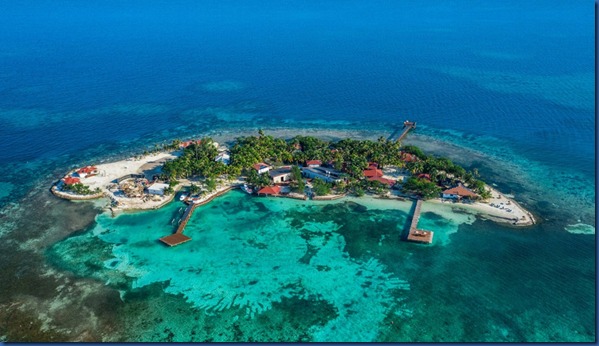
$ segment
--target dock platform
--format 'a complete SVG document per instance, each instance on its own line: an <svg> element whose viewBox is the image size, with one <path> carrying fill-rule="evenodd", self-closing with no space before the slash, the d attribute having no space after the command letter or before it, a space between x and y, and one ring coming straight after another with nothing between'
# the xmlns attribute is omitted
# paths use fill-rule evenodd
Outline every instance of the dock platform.
<svg viewBox="0 0 599 346"><path fill-rule="evenodd" d="M426 230L417 229L417 225L420 217L422 201L421 199L416 200L416 205L413 217L411 222L410 229L408 235L406 239L410 241L422 243L428 243L428 244L432 243L434 232Z"/></svg>
<svg viewBox="0 0 599 346"><path fill-rule="evenodd" d="M197 206L197 204L189 204L184 213L176 231L174 234L160 238L159 240L169 246L175 246L191 240L191 238L183 234L184 229L192 214L194 210Z"/></svg>

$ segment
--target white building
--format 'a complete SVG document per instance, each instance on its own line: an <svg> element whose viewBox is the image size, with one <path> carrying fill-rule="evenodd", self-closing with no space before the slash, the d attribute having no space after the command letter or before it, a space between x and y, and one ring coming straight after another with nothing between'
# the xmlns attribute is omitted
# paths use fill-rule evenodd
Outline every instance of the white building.
<svg viewBox="0 0 599 346"><path fill-rule="evenodd" d="M291 180L292 175L290 166L285 166L287 167L282 167L272 170L270 170L269 174L274 183L282 183Z"/></svg>
<svg viewBox="0 0 599 346"><path fill-rule="evenodd" d="M155 183L147 187L149 195L150 194L159 195L161 196L164 195L164 190L170 186L168 184L160 183Z"/></svg>
<svg viewBox="0 0 599 346"><path fill-rule="evenodd" d="M219 154L218 155L215 159L216 162L221 162L225 164L225 165L229 165L230 163L230 156L227 152L223 152Z"/></svg>
<svg viewBox="0 0 599 346"><path fill-rule="evenodd" d="M260 174L268 172L270 170L270 166L264 163L258 163L253 165L253 168Z"/></svg>

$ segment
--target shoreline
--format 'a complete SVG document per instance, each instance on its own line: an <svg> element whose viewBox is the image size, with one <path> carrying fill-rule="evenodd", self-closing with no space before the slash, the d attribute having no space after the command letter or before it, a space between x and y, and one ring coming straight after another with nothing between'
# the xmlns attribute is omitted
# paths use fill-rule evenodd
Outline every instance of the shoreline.
<svg viewBox="0 0 599 346"><path fill-rule="evenodd" d="M71 200L92 200L106 197L113 201L119 201L118 206L108 208L114 213L120 211L127 211L131 212L158 209L173 201L178 191L191 185L191 181L186 179L181 180L171 195L159 197L155 196L151 199L116 196L110 189L114 185L113 181L128 174L155 173L160 166L168 160L176 158L178 150L165 151L96 165L100 173L94 177L83 178L81 182L93 188L100 188L101 192L97 194L86 196L81 196L63 192L57 190L56 183L51 187L51 192L57 197ZM508 224L519 227L535 225L537 221L532 214L513 199L487 185L494 198L489 199L486 203L476 202L469 204L447 201L437 198L425 201L440 204L449 204L455 207L502 224ZM346 138L363 139L374 139L383 136L380 131L370 130L355 130L306 128L302 129L280 128L263 128L275 138L289 138L296 135L309 135L330 140ZM206 135L221 143L229 143L237 137L256 134L254 128L240 131L222 130L209 131ZM237 177L234 181L219 185L213 192L203 195L200 199L201 203L218 193L242 183ZM319 197L313 200L341 200L348 195L329 195ZM489 203L507 205L512 212L490 206ZM390 193L389 199L405 199L410 197Z"/></svg>

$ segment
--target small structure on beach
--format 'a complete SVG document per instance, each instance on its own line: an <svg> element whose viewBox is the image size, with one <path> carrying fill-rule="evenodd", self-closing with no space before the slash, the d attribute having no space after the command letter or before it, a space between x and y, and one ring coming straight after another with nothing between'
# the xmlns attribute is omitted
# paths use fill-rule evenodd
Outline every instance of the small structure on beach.
<svg viewBox="0 0 599 346"><path fill-rule="evenodd" d="M153 184L147 187L149 195L150 194L151 194L163 196L164 194L165 188L166 190L169 186L168 184L162 183L153 183Z"/></svg>
<svg viewBox="0 0 599 346"><path fill-rule="evenodd" d="M253 168L260 174L265 173L269 171L271 167L267 164L262 162L261 163L257 163L253 165Z"/></svg>
<svg viewBox="0 0 599 346"><path fill-rule="evenodd" d="M271 170L269 172L269 174L274 184L288 182L291 180L292 176L291 170L291 166L286 166Z"/></svg>
<svg viewBox="0 0 599 346"><path fill-rule="evenodd" d="M268 186L259 190L257 193L259 196L261 195L265 196L270 195L276 196L280 195L281 189L281 187L279 186Z"/></svg>
<svg viewBox="0 0 599 346"><path fill-rule="evenodd" d="M470 198L474 198L478 196L478 195L469 189L465 187L461 184L458 185L458 186L448 189L442 192L442 197L448 199L460 199L465 197Z"/></svg>
<svg viewBox="0 0 599 346"><path fill-rule="evenodd" d="M77 175L82 178L90 177L99 173L98 169L94 166L86 166L81 168L76 171Z"/></svg>

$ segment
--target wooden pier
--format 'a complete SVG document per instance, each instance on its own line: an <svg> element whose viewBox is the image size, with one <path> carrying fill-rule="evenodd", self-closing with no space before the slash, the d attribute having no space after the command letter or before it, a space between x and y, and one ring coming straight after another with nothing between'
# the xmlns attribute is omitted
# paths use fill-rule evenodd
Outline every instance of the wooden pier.
<svg viewBox="0 0 599 346"><path fill-rule="evenodd" d="M214 199L230 191L233 189L240 188L240 185L234 185L227 188L221 191L216 193L204 201L198 204L190 202L189 200L185 200L188 205L183 215L175 233L168 236L163 237L159 239L162 242L171 247L184 243L191 240L191 238L183 234L183 232L196 207L203 205L208 203Z"/></svg>
<svg viewBox="0 0 599 346"><path fill-rule="evenodd" d="M432 243L434 232L425 230L421 230L417 229L417 227L421 211L422 199L417 199L416 204L409 231L407 238L408 241L423 243L428 243L428 244Z"/></svg>
<svg viewBox="0 0 599 346"><path fill-rule="evenodd" d="M160 238L159 240L169 246L175 246L191 240L191 238L183 234L184 229L190 218L194 210L197 206L197 204L190 203L185 211L176 231L174 234Z"/></svg>
<svg viewBox="0 0 599 346"><path fill-rule="evenodd" d="M416 128L416 122L411 122L407 120L403 122L405 123L404 124L403 131L396 141L401 141L407 135L409 131Z"/></svg>

